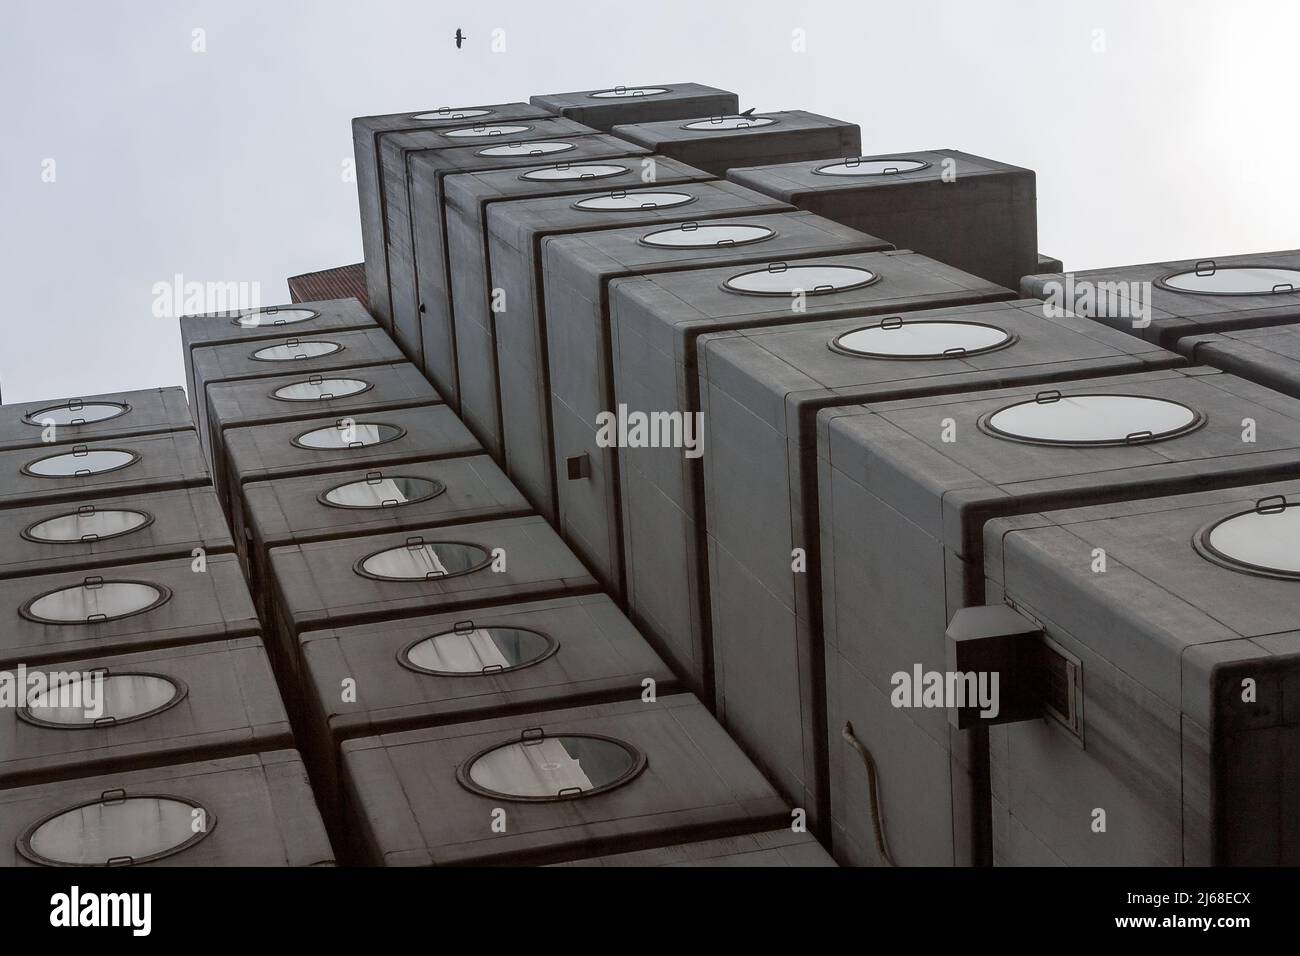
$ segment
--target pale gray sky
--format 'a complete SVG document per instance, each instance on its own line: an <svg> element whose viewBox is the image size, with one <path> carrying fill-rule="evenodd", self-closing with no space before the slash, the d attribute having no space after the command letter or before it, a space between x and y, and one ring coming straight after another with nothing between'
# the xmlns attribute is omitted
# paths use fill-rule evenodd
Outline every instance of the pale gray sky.
<svg viewBox="0 0 1300 956"><path fill-rule="evenodd" d="M0 315L0 380L7 403L184 382L175 321L153 316L154 286L180 273L188 281L260 283L263 304L287 301L286 276L360 260L355 186L342 178L353 115L525 99L530 95L608 85L695 81L738 91L742 108L810 110L861 123L865 153L951 146L1037 170L1041 248L1074 268L1300 247L1300 195L1289 175L1300 137L1293 119L1295 38L1300 32L1300 5L1288 0L978 0L795 2L788 0L657 0L653 3L342 0L5 0L0 5L0 83L5 129L0 155L0 260L6 303ZM490 52L494 27L504 30L505 52ZM795 29L806 31L807 52L791 51ZM205 30L206 53L192 52L194 29ZM470 37L459 52L450 39L458 26Z"/></svg>

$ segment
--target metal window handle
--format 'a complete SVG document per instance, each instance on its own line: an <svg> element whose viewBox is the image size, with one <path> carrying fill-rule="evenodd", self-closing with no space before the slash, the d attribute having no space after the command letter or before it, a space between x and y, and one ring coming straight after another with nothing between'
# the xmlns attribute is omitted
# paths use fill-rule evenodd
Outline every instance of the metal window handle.
<svg viewBox="0 0 1300 956"><path fill-rule="evenodd" d="M93 724L94 727L106 727L116 725L118 719L114 716L106 715L94 719Z"/></svg>
<svg viewBox="0 0 1300 956"><path fill-rule="evenodd" d="M1285 495L1275 495L1262 498L1258 500L1255 505L1255 512L1261 515L1283 513L1288 506Z"/></svg>
<svg viewBox="0 0 1300 956"><path fill-rule="evenodd" d="M569 787L564 787L557 791L556 796L561 799L579 795L583 792L583 788L579 786L571 786Z"/></svg>
<svg viewBox="0 0 1300 956"><path fill-rule="evenodd" d="M1035 394L1034 402L1038 404L1047 404L1062 400L1063 396L1059 390L1045 390Z"/></svg>
<svg viewBox="0 0 1300 956"><path fill-rule="evenodd" d="M884 834L882 813L880 803L878 780L878 770L874 760L870 753L856 736L851 722L846 722L842 730L842 737L858 754L867 769L873 832L877 850L885 864L891 867L898 866L889 853Z"/></svg>
<svg viewBox="0 0 1300 956"><path fill-rule="evenodd" d="M1195 266L1195 274L1199 277L1205 277L1214 275L1217 270L1217 263L1212 259L1198 261Z"/></svg>
<svg viewBox="0 0 1300 956"><path fill-rule="evenodd" d="M84 406L84 400L79 398L70 399L67 404L67 408L71 411L80 411Z"/></svg>
<svg viewBox="0 0 1300 956"><path fill-rule="evenodd" d="M97 589L102 587L104 582L102 576L98 575L91 575L93 576L88 576L83 579L83 586L87 589Z"/></svg>
<svg viewBox="0 0 1300 956"><path fill-rule="evenodd" d="M127 797L127 791L123 788L114 788L101 792L100 802L107 803L124 802Z"/></svg>
<svg viewBox="0 0 1300 956"><path fill-rule="evenodd" d="M545 730L541 727L525 728L520 735L520 741L527 745L539 743L545 738Z"/></svg>
<svg viewBox="0 0 1300 956"><path fill-rule="evenodd" d="M1273 286L1272 291L1274 293L1288 293L1296 291L1294 285L1291 283L1282 282L1284 283L1279 283Z"/></svg>
<svg viewBox="0 0 1300 956"><path fill-rule="evenodd" d="M967 351L966 347L956 346L944 350L943 354L946 356L958 356L965 355Z"/></svg>
<svg viewBox="0 0 1300 956"><path fill-rule="evenodd" d="M85 516L94 515L96 512L96 505L83 505L78 507L77 512L78 516Z"/></svg>
<svg viewBox="0 0 1300 956"><path fill-rule="evenodd" d="M425 544L423 537L418 535L416 536L411 536L406 538L405 543L406 548L410 550L418 550Z"/></svg>
<svg viewBox="0 0 1300 956"><path fill-rule="evenodd" d="M365 479L368 484L376 484L381 482L383 478L383 475L381 471L371 471L366 473Z"/></svg>
<svg viewBox="0 0 1300 956"><path fill-rule="evenodd" d="M89 447L83 444L80 444L73 447L72 454L75 457L84 457L89 454Z"/></svg>
<svg viewBox="0 0 1300 956"><path fill-rule="evenodd" d="M492 663L485 665L481 670L481 674L486 675L496 673L504 672L505 666L499 663Z"/></svg>
<svg viewBox="0 0 1300 956"><path fill-rule="evenodd" d="M470 632L476 628L472 620L453 622L453 633L462 634Z"/></svg>
<svg viewBox="0 0 1300 956"><path fill-rule="evenodd" d="M1146 429L1127 434L1125 437L1125 444L1135 444L1155 439L1153 431Z"/></svg>
<svg viewBox="0 0 1300 956"><path fill-rule="evenodd" d="M319 385L323 383L323 377L319 374L312 374L308 380L308 384L315 385Z"/></svg>
<svg viewBox="0 0 1300 956"><path fill-rule="evenodd" d="M767 267L767 271L772 274L778 274L787 271L789 267L787 262L778 261L769 263Z"/></svg>
<svg viewBox="0 0 1300 956"><path fill-rule="evenodd" d="M105 863L106 866L128 866L134 864L134 857L129 855L121 855L108 858Z"/></svg>

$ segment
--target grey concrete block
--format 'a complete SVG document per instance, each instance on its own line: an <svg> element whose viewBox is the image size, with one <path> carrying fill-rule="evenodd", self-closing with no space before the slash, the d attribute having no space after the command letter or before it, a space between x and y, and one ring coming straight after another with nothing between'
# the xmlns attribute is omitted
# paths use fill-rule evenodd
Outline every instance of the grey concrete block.
<svg viewBox="0 0 1300 956"><path fill-rule="evenodd" d="M421 285L420 270L428 270L426 278L446 287L441 179L450 173L541 164L581 153L582 138L597 133L588 127L558 117L485 124L440 131L426 130L390 134L382 140L380 158L384 183L385 251L387 262L388 296L392 311L391 335L409 358L420 364L423 350L419 292Z"/></svg>
<svg viewBox="0 0 1300 956"><path fill-rule="evenodd" d="M788 211L789 206L729 182L710 182L527 200L495 204L488 212L489 248L492 286L502 294L505 305L495 318L498 373L506 471L543 515L555 518L556 496L550 414L543 249L547 238L567 233Z"/></svg>
<svg viewBox="0 0 1300 956"><path fill-rule="evenodd" d="M795 110L744 115L718 115L688 120L672 120L616 126L611 130L617 136L720 176L735 167L797 162L859 155L861 151L860 132L857 125L805 111Z"/></svg>
<svg viewBox="0 0 1300 956"><path fill-rule="evenodd" d="M58 845L68 854L50 862L75 861L75 865L143 863L160 866L308 866L333 864L333 855L300 758L295 750L278 751L116 773L0 792L0 866L45 865L29 856L31 837L39 825L65 812L82 810L86 823L75 839ZM135 824L140 796L155 804L161 818L158 826L144 829ZM197 835L192 829L195 819L207 822ZM49 840L36 839L36 849L48 848Z"/></svg>
<svg viewBox="0 0 1300 956"><path fill-rule="evenodd" d="M1196 363L1209 365L1261 384L1294 397L1300 397L1300 331L1295 326L1286 325L1186 336L1178 340L1177 349Z"/></svg>
<svg viewBox="0 0 1300 956"><path fill-rule="evenodd" d="M86 503L46 504L0 510L0 538L9 543L0 558L0 579L168 558L189 558L193 549L201 547L210 554L234 551L234 545L218 500L210 486L115 495Z"/></svg>
<svg viewBox="0 0 1300 956"><path fill-rule="evenodd" d="M685 867L832 867L837 864L811 835L785 829L651 849L594 857L553 865L568 867L656 867L664 866Z"/></svg>
<svg viewBox="0 0 1300 956"><path fill-rule="evenodd" d="M35 664L99 654L114 654L253 635L260 631L246 584L234 554L207 555L203 572L196 572L190 556L163 561L41 575L0 581L0 610L11 623L0 635L0 664Z"/></svg>
<svg viewBox="0 0 1300 956"><path fill-rule="evenodd" d="M96 674L103 690L98 713L87 717L82 700L77 708L56 707L53 700L38 700L36 707L0 709L0 785L7 789L55 780L133 770L148 764L194 762L208 757L282 749L293 745L293 735L260 639L248 638L120 655L51 662L39 668L56 687L67 688L86 679L75 675Z"/></svg>
<svg viewBox="0 0 1300 956"><path fill-rule="evenodd" d="M386 248L385 191L380 158L383 140L388 137L408 132L457 128L476 123L495 124L507 121L541 119L551 115L547 110L521 102L465 107L447 107L415 112L358 117L351 121L368 299L372 310L386 328L391 330L392 314L388 291Z"/></svg>
<svg viewBox="0 0 1300 956"><path fill-rule="evenodd" d="M641 86L628 86L531 96L531 104L597 129L607 130L616 125L734 114L740 107L735 93L694 83L675 84L649 84Z"/></svg>
<svg viewBox="0 0 1300 956"><path fill-rule="evenodd" d="M241 311L180 316L179 323L186 370L187 395L195 415L205 399L202 390L195 388L193 351L199 347L244 343L258 343L295 336L305 338L348 330L373 329L377 324L355 298L296 303Z"/></svg>
<svg viewBox="0 0 1300 956"><path fill-rule="evenodd" d="M1039 301L1023 300L915 311L886 319L845 318L708 334L699 338L697 373L708 438L703 447L704 497L710 547L712 636L718 715L786 791L827 810L824 663L821 629L816 417L821 409L921 396L1002 388L1018 383L1052 383L1183 365L1185 360L1171 352L1076 316L1044 319ZM795 548L807 556L801 570L793 570Z"/></svg>
<svg viewBox="0 0 1300 956"><path fill-rule="evenodd" d="M441 398L413 364L403 362L389 364L331 370L327 372L281 375L251 380L216 383L207 387L208 424L214 483L224 505L229 508L233 492L228 480L230 469L227 459L224 434L227 430L256 425L268 425L329 415L336 419L355 418L364 413L437 403Z"/></svg>
<svg viewBox="0 0 1300 956"><path fill-rule="evenodd" d="M210 481L208 466L193 429L141 436L51 445L0 451L0 472L10 476L0 489L0 508L43 505L65 502L92 504L104 497L207 485Z"/></svg>
<svg viewBox="0 0 1300 956"><path fill-rule="evenodd" d="M427 460L479 453L480 448L452 411L440 405L425 405L238 428L227 430L227 485L232 489L229 504L231 527L241 550L250 541L243 489L255 482L281 483L290 479L363 469L371 472Z"/></svg>
<svg viewBox="0 0 1300 956"><path fill-rule="evenodd" d="M650 157L645 149L627 144L623 155L590 162L568 162L517 170L501 170L451 176L444 181L447 234L447 253L451 280L459 401L459 412L490 453L501 461L502 451L495 341L495 316L493 312L486 220L490 205L516 199L589 193L593 187L630 188L644 185L643 177L652 174L657 185L696 181L708 175L661 157Z"/></svg>
<svg viewBox="0 0 1300 956"><path fill-rule="evenodd" d="M80 397L0 405L0 452L23 448L37 448L56 443L77 443L123 437L148 435L191 428L193 424L185 395L178 386Z"/></svg>
<svg viewBox="0 0 1300 956"><path fill-rule="evenodd" d="M190 354L195 396L206 396L208 386L220 382L243 381L291 374L305 377L334 370L404 362L404 357L385 332L376 327L365 329L335 331L324 335L287 335L271 339L194 348ZM212 459L206 401L195 401L194 418L205 453Z"/></svg>
<svg viewBox="0 0 1300 956"><path fill-rule="evenodd" d="M693 696L661 697L656 703L624 702L545 712L346 741L342 748L345 785L356 829L363 837L369 862L394 866L453 865L475 863L549 863L646 846L673 844L704 837L770 830L789 823L789 813L770 786ZM527 768L530 750L561 762L554 772L558 786L582 788L555 796L523 800L493 793L497 779L476 762L485 752L503 747L517 748ZM493 832L495 809L505 809L506 832ZM472 790L458 778L458 771L479 790ZM546 786L540 774L529 782Z"/></svg>
<svg viewBox="0 0 1300 956"><path fill-rule="evenodd" d="M1011 299L1014 293L915 253L902 251L821 258L767 271L761 267L708 269L614 280L609 290L615 399L633 408L702 411L696 375L697 337L710 332L779 325L838 316L889 315L895 311ZM619 455L628 608L631 617L706 699L712 699L712 653L708 645L708 574L701 460L684 458L680 449L620 448ZM785 295L755 295L731 290L727 284L741 274L770 282ZM711 439L706 418L705 447Z"/></svg>
<svg viewBox="0 0 1300 956"><path fill-rule="evenodd" d="M636 227L545 239L542 251L548 363L558 510L557 523L561 534L617 599L624 595L623 552L617 446L601 443L600 416L619 413L614 390L608 292L612 281L624 277L730 265L779 262L893 248L888 243L814 214L799 212L728 218L668 226ZM583 477L569 476L566 463L585 459L590 465ZM672 408L629 406L633 413L670 412Z"/></svg>
<svg viewBox="0 0 1300 956"><path fill-rule="evenodd" d="M985 524L991 519L1093 503L1124 501L1253 483L1300 472L1300 402L1215 370L1197 368L1149 372L1063 384L1058 390L1034 386L888 402L824 411L818 415L819 490L827 683L837 671L852 665L884 695L897 686L897 674L945 669L945 623L957 609L985 602ZM953 771L968 773L970 819L952 821L956 848L966 842L976 850L975 863L987 858L989 784L976 731L951 732L943 709L897 707L880 731L898 733L911 723L951 754ZM832 812L854 813L852 798L831 784ZM912 767L879 760L882 777L910 774ZM1257 421L1256 441L1243 443L1243 419ZM838 715L828 701L828 732L837 728ZM1122 617L1133 612L1122 600L1109 613ZM1085 550L1075 558L1085 573L1092 556ZM1054 444L1066 433L1084 444ZM900 811L920 815L928 809L920 804ZM1166 672L1160 680L1177 684L1177 674ZM831 780L840 755L831 750Z"/></svg>
<svg viewBox="0 0 1300 956"><path fill-rule="evenodd" d="M1289 324L1300 320L1300 251L1284 251L1196 260L1172 261L1071 272L1025 276L1020 287L1024 295L1071 307L1073 311L1172 349L1183 336Z"/></svg>
<svg viewBox="0 0 1300 956"><path fill-rule="evenodd" d="M988 601L1013 603L1042 624L1047 636L1080 659L1082 671L1082 720L1078 739L1050 720L991 729L994 795L1034 839L1064 862L1076 865L1287 865L1300 857L1300 836L1287 822L1285 807L1296 803L1300 781L1287 756L1295 747L1300 709L1293 698L1300 692L1300 619L1291 595L1297 574L1286 558L1300 480L1048 511L988 522L984 529ZM1002 840L994 849L1007 863L1029 863L1023 843ZM1106 810L1106 832L1095 832L1090 825L1096 808Z"/></svg>
<svg viewBox="0 0 1300 956"><path fill-rule="evenodd" d="M641 699L644 680L653 680L658 696L675 692L675 678L608 597L599 593L483 608L304 633L300 644L312 736L307 752L321 768L322 796L333 802L338 794L338 746L346 739L427 726L488 720L507 715L608 701ZM492 630L502 635L499 645L512 653L469 652L484 667L478 672L438 671L427 641L484 640ZM444 667L464 667L466 657L456 650L438 653ZM342 681L355 680L356 694L343 701Z"/></svg>
<svg viewBox="0 0 1300 956"><path fill-rule="evenodd" d="M811 162L732 169L727 176L731 180L930 257L1010 288L1017 288L1021 278L1038 270L1035 177L1034 171L947 149L861 157L814 158Z"/></svg>

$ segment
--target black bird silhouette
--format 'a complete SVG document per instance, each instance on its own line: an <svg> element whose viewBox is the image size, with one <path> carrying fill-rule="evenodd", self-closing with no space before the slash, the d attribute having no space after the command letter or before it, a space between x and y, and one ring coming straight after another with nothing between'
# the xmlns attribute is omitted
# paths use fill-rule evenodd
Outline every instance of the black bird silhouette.
<svg viewBox="0 0 1300 956"><path fill-rule="evenodd" d="M455 35L455 44L458 49L462 48L463 41L468 37L462 33L461 29L457 28Z"/></svg>

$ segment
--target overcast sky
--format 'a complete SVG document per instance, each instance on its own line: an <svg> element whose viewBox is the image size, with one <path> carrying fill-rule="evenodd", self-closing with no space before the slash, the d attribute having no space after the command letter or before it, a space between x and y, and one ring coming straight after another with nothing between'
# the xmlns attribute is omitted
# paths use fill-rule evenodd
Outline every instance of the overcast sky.
<svg viewBox="0 0 1300 956"><path fill-rule="evenodd" d="M341 175L351 149L349 118L358 115L526 99L532 94L607 86L695 81L738 91L742 108L810 110L861 123L866 154L950 146L1037 170L1040 247L1075 268L1300 247L1300 197L1290 167L1300 145L1294 64L1300 5L1289 0L1223 3L1218 0L918 0L823 2L700 0L437 3L408 0L1 0L0 83L5 129L0 145L0 255L5 303L0 319L0 381L6 403L184 383L176 321L154 315L158 282L259 283L263 305L287 301L286 277L361 259L355 186ZM791 50L794 30L806 31L806 53ZM490 51L497 28L504 30L505 52ZM451 39L458 27L470 38L459 52Z"/></svg>

